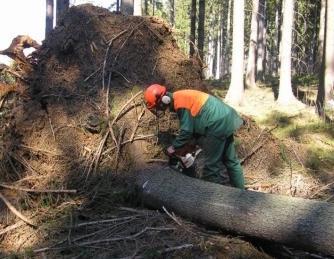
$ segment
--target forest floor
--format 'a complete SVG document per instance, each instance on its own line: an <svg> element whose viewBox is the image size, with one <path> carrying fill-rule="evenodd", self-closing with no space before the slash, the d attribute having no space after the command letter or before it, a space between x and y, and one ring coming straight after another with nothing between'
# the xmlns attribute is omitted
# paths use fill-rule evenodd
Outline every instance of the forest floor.
<svg viewBox="0 0 334 259"><path fill-rule="evenodd" d="M111 13L106 9L84 5L71 8L69 13L50 35L36 54L37 64L26 71L20 67L12 68L26 78L24 95L16 94L0 95L0 140L2 147L0 154L0 174L1 194L9 203L0 203L0 258L28 258L194 258L312 258L313 254L279 245L256 241L193 223L168 211L154 211L143 208L131 183L136 172L151 159L166 159L163 149L177 129L177 120L172 113L158 121L144 108L141 92L144 87L153 82L158 82L168 85L173 90L190 86L196 89L202 89L200 69L196 60L190 60L179 50L167 24L157 18L147 17L130 17ZM333 202L334 134L332 125L323 123L316 115L313 107L299 103L286 108L277 106L274 96L275 84L270 83L254 91L246 91L243 105L235 108L242 114L246 123L236 134L237 149L244 169L247 189L257 191ZM224 97L227 85L220 84L208 89L219 97ZM7 207L10 203L36 226L28 225ZM0 74L1 83L11 84L16 82L12 76ZM68 193L63 190L77 190Z"/></svg>

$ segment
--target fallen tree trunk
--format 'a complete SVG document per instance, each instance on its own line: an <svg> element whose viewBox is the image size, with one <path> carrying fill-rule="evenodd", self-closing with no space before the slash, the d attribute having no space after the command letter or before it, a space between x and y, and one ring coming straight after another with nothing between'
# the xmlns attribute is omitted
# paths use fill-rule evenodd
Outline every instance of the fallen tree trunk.
<svg viewBox="0 0 334 259"><path fill-rule="evenodd" d="M160 208L164 207L182 216L235 233L290 245L289 246L334 256L334 204L325 202L296 198L280 195L268 194L251 191L245 191L188 177L162 167L139 171L137 175L136 183L140 190L144 204L154 208Z"/></svg>

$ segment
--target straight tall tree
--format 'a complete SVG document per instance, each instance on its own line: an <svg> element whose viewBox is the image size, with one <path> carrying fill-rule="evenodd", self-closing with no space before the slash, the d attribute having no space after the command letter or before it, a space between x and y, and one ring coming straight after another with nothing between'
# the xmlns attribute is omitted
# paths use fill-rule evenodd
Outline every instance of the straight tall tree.
<svg viewBox="0 0 334 259"><path fill-rule="evenodd" d="M333 108L334 104L333 96L334 88L334 0L327 0L326 7L325 23L324 44L324 51L323 55L322 68L320 74L320 81L318 93L317 98L317 105L319 115L324 115L324 108L329 105Z"/></svg>
<svg viewBox="0 0 334 259"><path fill-rule="evenodd" d="M190 19L190 28L189 45L189 56L191 57L194 55L195 51L194 49L196 36L196 12L197 14L196 5L196 0L192 0L191 2Z"/></svg>
<svg viewBox="0 0 334 259"><path fill-rule="evenodd" d="M197 42L199 54L202 61L203 61L204 51L204 43L205 37L204 33L205 29L205 0L199 0L199 4L198 23L198 40Z"/></svg>
<svg viewBox="0 0 334 259"><path fill-rule="evenodd" d="M321 0L320 19L319 29L318 38L318 46L316 62L315 66L315 70L320 73L323 57L325 34L325 30L326 14L326 10L327 0Z"/></svg>
<svg viewBox="0 0 334 259"><path fill-rule="evenodd" d="M258 27L257 56L257 63L256 67L257 73L256 79L259 80L264 81L265 70L266 66L265 67L266 59L266 46L267 48L266 41L267 36L266 33L267 27L266 18L267 20L266 11L266 0L260 0L259 5Z"/></svg>
<svg viewBox="0 0 334 259"><path fill-rule="evenodd" d="M282 36L280 52L280 59L281 63L280 68L280 73L279 92L277 102L282 105L286 105L296 100L295 96L293 94L291 80L291 59L292 37L292 33L294 17L294 10L295 0L284 0L283 5L283 17L282 32Z"/></svg>
<svg viewBox="0 0 334 259"><path fill-rule="evenodd" d="M259 0L252 0L252 11L251 26L251 30L249 48L246 77L246 86L251 89L257 88L255 80L256 72L256 53L257 49L258 31L258 18L259 4Z"/></svg>
<svg viewBox="0 0 334 259"><path fill-rule="evenodd" d="M123 14L128 15L133 15L134 13L134 0L121 0L121 5L120 9Z"/></svg>
<svg viewBox="0 0 334 259"><path fill-rule="evenodd" d="M167 1L169 2L169 9L168 7L169 13L169 18L171 26L174 27L175 23L175 2L176 1L172 0Z"/></svg>
<svg viewBox="0 0 334 259"><path fill-rule="evenodd" d="M46 0L46 16L45 33L45 39L52 30L53 28L53 21L54 17L53 14L54 4L53 0Z"/></svg>
<svg viewBox="0 0 334 259"><path fill-rule="evenodd" d="M69 0L57 0L56 3L56 24L59 25L60 18L63 14L65 12L69 9Z"/></svg>
<svg viewBox="0 0 334 259"><path fill-rule="evenodd" d="M133 15L140 16L142 16L142 1L140 0L134 0L134 6Z"/></svg>
<svg viewBox="0 0 334 259"><path fill-rule="evenodd" d="M225 100L230 103L237 105L241 104L243 96L244 90L243 76L244 74L244 13L244 9L245 5L244 0L234 0L233 11L233 26L232 61L232 67L231 82Z"/></svg>

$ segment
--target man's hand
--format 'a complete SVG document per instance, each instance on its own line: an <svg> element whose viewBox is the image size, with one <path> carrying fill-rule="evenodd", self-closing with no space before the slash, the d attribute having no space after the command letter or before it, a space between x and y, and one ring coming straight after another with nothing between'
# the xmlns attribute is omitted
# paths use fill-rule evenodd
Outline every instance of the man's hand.
<svg viewBox="0 0 334 259"><path fill-rule="evenodd" d="M167 154L168 156L172 156L175 152L175 148L173 146L169 146L167 149Z"/></svg>

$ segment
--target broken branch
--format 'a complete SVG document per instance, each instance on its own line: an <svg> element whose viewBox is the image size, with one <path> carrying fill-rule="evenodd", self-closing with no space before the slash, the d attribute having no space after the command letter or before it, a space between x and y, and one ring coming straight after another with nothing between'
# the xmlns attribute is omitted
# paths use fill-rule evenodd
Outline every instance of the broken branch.
<svg viewBox="0 0 334 259"><path fill-rule="evenodd" d="M21 187L13 186L2 183L0 183L0 186L7 189L22 191L28 192L43 193L76 193L77 191L78 190L74 190L58 189L33 189Z"/></svg>
<svg viewBox="0 0 334 259"><path fill-rule="evenodd" d="M37 227L37 225L33 223L30 219L27 218L16 209L0 192L0 198L6 205L10 211L22 220L28 224L32 226Z"/></svg>

